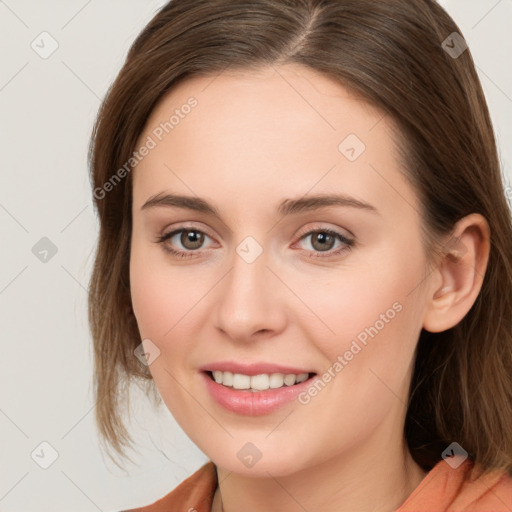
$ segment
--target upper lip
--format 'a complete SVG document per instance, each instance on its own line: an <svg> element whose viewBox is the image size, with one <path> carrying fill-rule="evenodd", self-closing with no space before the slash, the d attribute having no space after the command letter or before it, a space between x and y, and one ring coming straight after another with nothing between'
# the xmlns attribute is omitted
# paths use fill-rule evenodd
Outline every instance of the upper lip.
<svg viewBox="0 0 512 512"><path fill-rule="evenodd" d="M219 371L228 372L253 376L261 374L271 374L276 373L300 375L306 373L315 373L307 369L264 362L245 364L229 361L220 361L207 364L200 368L201 371Z"/></svg>

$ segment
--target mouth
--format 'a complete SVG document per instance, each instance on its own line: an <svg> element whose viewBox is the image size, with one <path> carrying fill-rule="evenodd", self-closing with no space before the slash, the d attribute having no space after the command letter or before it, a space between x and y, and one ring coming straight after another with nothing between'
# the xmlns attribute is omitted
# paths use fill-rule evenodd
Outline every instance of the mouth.
<svg viewBox="0 0 512 512"><path fill-rule="evenodd" d="M203 378L206 389L212 399L225 410L238 415L255 416L270 414L288 404L292 404L300 394L304 392L309 386L314 385L313 380L317 378L317 373L288 368L278 372L275 366L265 368L261 366L243 369L238 365L231 372L217 369L204 369L200 372ZM272 373L260 373L266 370ZM237 373L243 370L247 373Z"/></svg>
<svg viewBox="0 0 512 512"><path fill-rule="evenodd" d="M311 386L318 377L317 373L301 365L297 366L284 365L263 361L250 363L226 360L226 361L211 362L199 369L207 393L214 402L225 410L238 415L255 416L270 414L284 406L292 404L298 396Z"/></svg>
<svg viewBox="0 0 512 512"><path fill-rule="evenodd" d="M307 381L316 376L316 373L311 372L297 373L262 373L255 375L249 375L241 373L235 373L228 371L215 370L203 372L209 377L209 379L222 386L230 389L234 391L246 391L255 393L259 393L267 391L278 390L282 388L291 388Z"/></svg>

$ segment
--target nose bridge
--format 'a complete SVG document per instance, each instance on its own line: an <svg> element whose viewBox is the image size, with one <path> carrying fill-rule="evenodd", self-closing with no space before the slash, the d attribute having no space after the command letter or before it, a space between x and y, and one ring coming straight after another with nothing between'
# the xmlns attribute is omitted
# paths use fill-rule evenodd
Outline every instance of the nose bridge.
<svg viewBox="0 0 512 512"><path fill-rule="evenodd" d="M283 313L284 309L279 304L281 294L277 293L275 287L278 283L273 283L275 276L266 266L270 264L268 251L264 250L262 245L252 237L246 237L235 249L233 256L231 269L223 281L217 303L217 326L232 338L240 340L248 339L255 333L262 330L271 331L280 329L284 320Z"/></svg>

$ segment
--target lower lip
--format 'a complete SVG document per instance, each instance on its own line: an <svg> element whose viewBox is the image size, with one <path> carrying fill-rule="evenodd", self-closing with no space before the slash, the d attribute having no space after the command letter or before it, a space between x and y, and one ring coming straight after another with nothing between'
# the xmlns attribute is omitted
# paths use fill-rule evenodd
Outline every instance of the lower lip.
<svg viewBox="0 0 512 512"><path fill-rule="evenodd" d="M310 386L314 376L301 383L290 386L284 386L280 388L254 392L245 390L236 390L218 383L213 380L207 372L202 372L203 377L208 391L216 402L227 410L240 414L251 416L257 416L271 413L287 403L293 401L299 394Z"/></svg>

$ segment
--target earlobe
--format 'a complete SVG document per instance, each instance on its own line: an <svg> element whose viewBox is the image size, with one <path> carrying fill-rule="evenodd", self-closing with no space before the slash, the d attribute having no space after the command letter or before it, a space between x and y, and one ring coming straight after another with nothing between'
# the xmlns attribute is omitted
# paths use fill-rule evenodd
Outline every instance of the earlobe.
<svg viewBox="0 0 512 512"><path fill-rule="evenodd" d="M472 214L465 217L458 222L442 248L442 255L435 270L438 280L432 280L433 285L430 291L423 323L423 328L430 332L442 332L455 326L463 319L473 305L481 289L489 257L490 247L490 232L488 224L484 217L479 214Z"/></svg>

